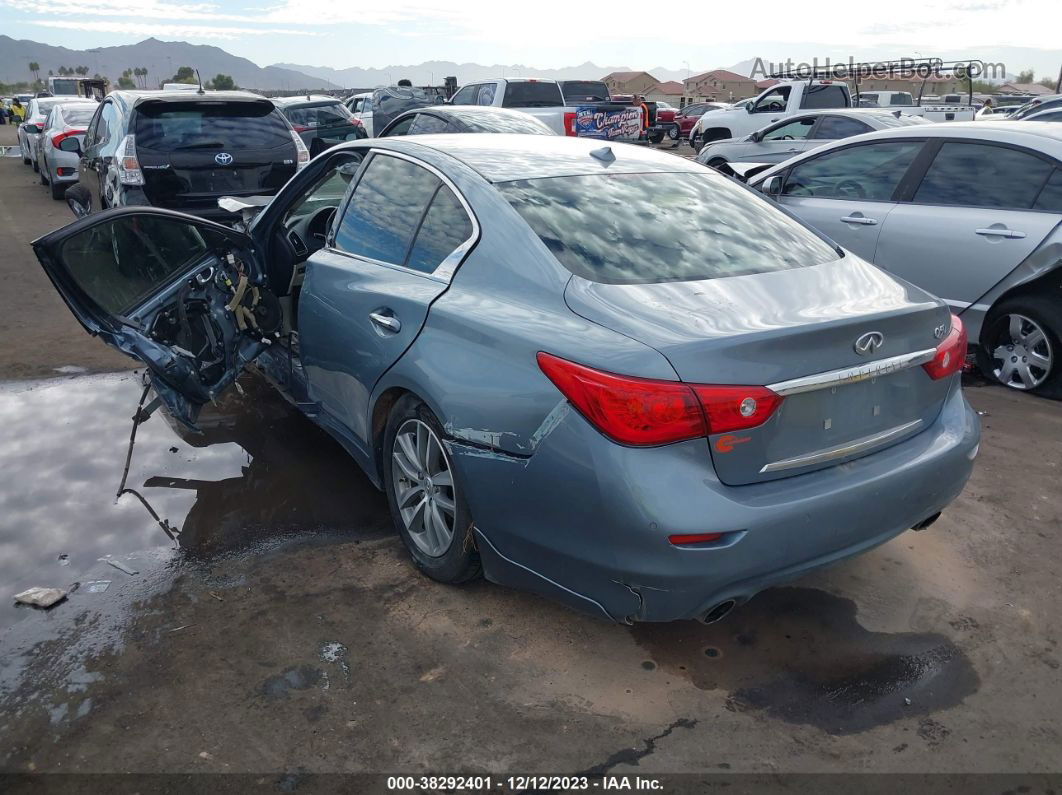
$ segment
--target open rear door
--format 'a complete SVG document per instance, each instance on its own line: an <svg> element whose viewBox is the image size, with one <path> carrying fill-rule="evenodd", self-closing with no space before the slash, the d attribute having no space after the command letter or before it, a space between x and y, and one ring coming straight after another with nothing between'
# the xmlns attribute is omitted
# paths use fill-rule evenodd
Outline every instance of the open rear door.
<svg viewBox="0 0 1062 795"><path fill-rule="evenodd" d="M250 237L227 227L174 211L143 207L116 209L88 216L33 241L34 251L53 284L82 326L112 347L142 362L148 369L157 394L175 417L194 429L200 407L229 386L243 368L271 342L282 320L277 299L265 289Z"/></svg>

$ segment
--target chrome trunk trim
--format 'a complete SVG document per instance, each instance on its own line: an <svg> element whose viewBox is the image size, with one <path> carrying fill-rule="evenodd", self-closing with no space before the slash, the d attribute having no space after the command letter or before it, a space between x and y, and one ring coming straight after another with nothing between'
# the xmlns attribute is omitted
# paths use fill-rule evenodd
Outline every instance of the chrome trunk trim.
<svg viewBox="0 0 1062 795"><path fill-rule="evenodd" d="M886 375L931 361L937 352L934 348L903 354L875 361L862 365L815 374L767 385L767 388L780 395L786 396L858 382Z"/></svg>
<svg viewBox="0 0 1062 795"><path fill-rule="evenodd" d="M924 424L921 418L885 431L834 447L766 464L761 468L760 474L808 466L864 452L897 438Z"/></svg>

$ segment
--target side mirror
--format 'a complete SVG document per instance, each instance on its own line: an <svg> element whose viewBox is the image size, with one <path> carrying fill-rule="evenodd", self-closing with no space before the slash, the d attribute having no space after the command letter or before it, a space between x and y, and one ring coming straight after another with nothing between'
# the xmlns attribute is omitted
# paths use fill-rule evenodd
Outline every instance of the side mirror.
<svg viewBox="0 0 1062 795"><path fill-rule="evenodd" d="M782 183L782 177L779 175L772 175L764 180L758 187L761 192L769 196L777 196L781 193Z"/></svg>
<svg viewBox="0 0 1062 795"><path fill-rule="evenodd" d="M753 104L749 103L744 106L746 110L750 114L754 112L754 108Z"/></svg>
<svg viewBox="0 0 1062 795"><path fill-rule="evenodd" d="M83 218L91 213L91 195L88 189L78 183L67 189L65 196L66 201L76 218Z"/></svg>
<svg viewBox="0 0 1062 795"><path fill-rule="evenodd" d="M61 151L81 153L81 146L79 141L75 136L71 136L62 139L59 144L59 148Z"/></svg>
<svg viewBox="0 0 1062 795"><path fill-rule="evenodd" d="M749 136L749 140L753 142L760 142L763 138L763 133L759 131L755 131Z"/></svg>

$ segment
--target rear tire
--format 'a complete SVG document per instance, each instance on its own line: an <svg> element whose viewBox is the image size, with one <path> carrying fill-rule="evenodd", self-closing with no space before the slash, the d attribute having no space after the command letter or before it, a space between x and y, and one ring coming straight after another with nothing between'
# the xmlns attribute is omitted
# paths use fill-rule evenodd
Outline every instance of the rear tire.
<svg viewBox="0 0 1062 795"><path fill-rule="evenodd" d="M692 131L691 132L688 141L690 145L694 150L695 152L699 152L698 136Z"/></svg>
<svg viewBox="0 0 1062 795"><path fill-rule="evenodd" d="M661 143L664 139L665 133L663 132L656 132L650 134L649 139L652 144L657 144Z"/></svg>
<svg viewBox="0 0 1062 795"><path fill-rule="evenodd" d="M38 168L39 178L41 185L48 185L49 181L47 177L47 173L46 168Z"/></svg>
<svg viewBox="0 0 1062 795"><path fill-rule="evenodd" d="M441 425L426 405L413 395L406 395L395 404L390 413L384 435L382 470L384 485L393 522L416 567L429 577L443 583L458 584L478 577L481 572L480 558L474 546L473 521L449 453L443 441L446 437Z"/></svg>
<svg viewBox="0 0 1062 795"><path fill-rule="evenodd" d="M1055 399L1062 399L1062 300L1044 295L1024 295L1005 300L990 310L982 328L977 355L978 364L984 375L1008 387Z"/></svg>
<svg viewBox="0 0 1062 795"><path fill-rule="evenodd" d="M50 182L51 195L54 200L60 201L65 199L65 194L68 186L63 183L55 181Z"/></svg>
<svg viewBox="0 0 1062 795"><path fill-rule="evenodd" d="M38 161L34 160L33 160L31 161L30 161L34 172L39 172L40 170Z"/></svg>

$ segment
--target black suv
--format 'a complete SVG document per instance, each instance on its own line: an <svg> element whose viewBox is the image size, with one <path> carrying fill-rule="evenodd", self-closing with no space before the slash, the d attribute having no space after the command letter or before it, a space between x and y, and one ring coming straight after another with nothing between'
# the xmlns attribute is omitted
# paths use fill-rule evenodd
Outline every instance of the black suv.
<svg viewBox="0 0 1062 795"><path fill-rule="evenodd" d="M217 199L222 196L274 195L309 159L308 151L281 112L266 98L246 92L206 92L188 91L115 91L106 97L93 117L85 135L79 163L80 184L89 191L89 211L121 206L148 205L173 209L224 222L231 222L232 215L217 208Z"/></svg>

